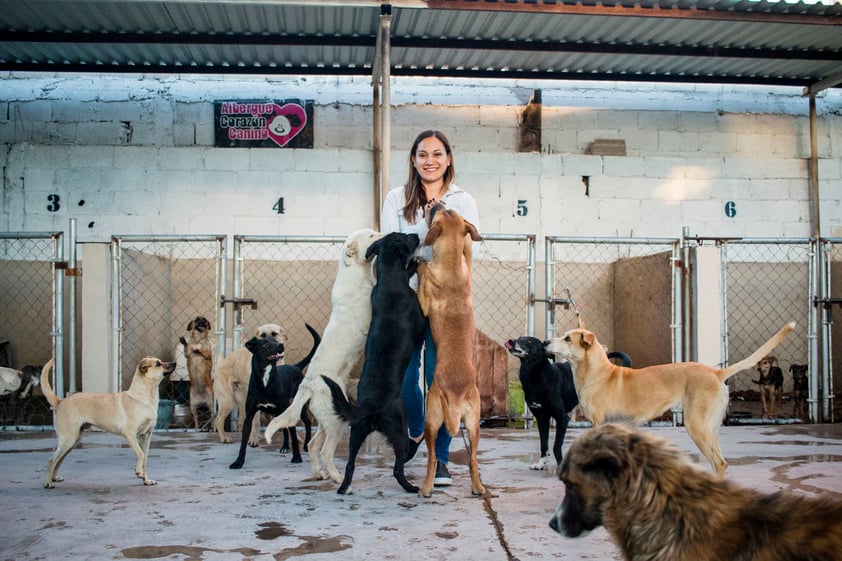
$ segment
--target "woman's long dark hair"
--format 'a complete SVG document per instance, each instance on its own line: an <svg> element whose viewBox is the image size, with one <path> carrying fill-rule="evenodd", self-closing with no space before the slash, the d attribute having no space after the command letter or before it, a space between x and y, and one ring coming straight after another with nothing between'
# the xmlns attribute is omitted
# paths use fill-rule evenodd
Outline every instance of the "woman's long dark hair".
<svg viewBox="0 0 842 561"><path fill-rule="evenodd" d="M409 153L409 173L405 187L406 203L403 209L404 218L411 224L415 223L418 209L426 205L427 201L426 195L421 183L420 177L414 165L414 157L420 142L429 137L434 137L441 141L445 148L447 154L450 158L450 163L443 177L444 186L449 187L455 176L455 170L450 143L442 132L433 130L427 130L420 133L416 138Z"/></svg>

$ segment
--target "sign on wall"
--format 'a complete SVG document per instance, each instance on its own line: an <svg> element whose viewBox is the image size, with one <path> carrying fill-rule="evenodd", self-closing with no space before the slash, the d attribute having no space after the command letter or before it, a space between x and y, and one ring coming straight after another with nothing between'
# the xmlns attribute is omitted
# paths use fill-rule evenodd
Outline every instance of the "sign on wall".
<svg viewBox="0 0 842 561"><path fill-rule="evenodd" d="M215 147L309 148L313 148L313 100L303 101L290 99L286 100L223 100L214 102Z"/></svg>

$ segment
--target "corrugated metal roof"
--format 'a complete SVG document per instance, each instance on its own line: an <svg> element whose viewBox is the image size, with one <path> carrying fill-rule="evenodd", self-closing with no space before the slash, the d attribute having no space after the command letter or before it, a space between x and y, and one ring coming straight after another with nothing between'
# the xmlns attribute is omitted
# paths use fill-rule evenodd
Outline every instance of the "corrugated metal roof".
<svg viewBox="0 0 842 561"><path fill-rule="evenodd" d="M842 5L839 1L671 0L397 0L391 3L392 75L663 81L808 85L842 72ZM371 74L382 3L364 2L172 0L0 0L0 71L192 72L290 74Z"/></svg>

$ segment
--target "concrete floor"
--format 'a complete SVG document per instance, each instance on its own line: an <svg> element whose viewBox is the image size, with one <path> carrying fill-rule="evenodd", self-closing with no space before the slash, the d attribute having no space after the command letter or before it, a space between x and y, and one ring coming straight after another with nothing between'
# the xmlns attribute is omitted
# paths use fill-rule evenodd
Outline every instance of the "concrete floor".
<svg viewBox="0 0 842 561"><path fill-rule="evenodd" d="M66 479L50 491L43 488L44 468L56 442L53 432L0 432L0 559L17 561L48 560L161 559L187 561L304 559L308 561L337 560L509 560L534 561L547 559L610 560L622 558L602 528L578 539L565 539L548 529L547 523L563 496L562 484L547 473L527 469L537 458L538 442L536 429L483 429L479 450L482 479L490 491L486 499L472 497L465 462L467 456L462 439L453 440L451 462L454 486L436 489L431 499L422 499L401 489L391 476L391 452L378 453L376 439L359 459L351 496L337 496L334 483L312 480L306 456L304 464L291 465L289 455L278 455L277 446L249 449L243 470L233 471L227 467L236 458L237 446L219 444L214 433L159 431L154 434L148 473L159 485L146 487L133 475L134 455L119 437L97 432L85 434L79 448L70 453L60 473ZM771 491L782 489L812 495L842 495L842 425L797 425L725 426L719 431L723 452L731 464L726 475L744 485ZM647 428L673 441L698 460L698 454L683 428ZM406 468L411 481L421 482L425 463L423 450ZM585 429L569 430L564 450L573 439ZM340 449L337 462L342 470L346 453Z"/></svg>

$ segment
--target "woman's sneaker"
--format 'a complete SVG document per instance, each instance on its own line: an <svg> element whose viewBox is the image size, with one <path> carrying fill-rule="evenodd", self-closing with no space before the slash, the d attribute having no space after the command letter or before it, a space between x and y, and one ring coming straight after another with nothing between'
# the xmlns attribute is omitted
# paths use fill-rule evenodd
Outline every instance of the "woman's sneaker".
<svg viewBox="0 0 842 561"><path fill-rule="evenodd" d="M452 479L447 468L447 464L437 459L437 463L434 481L434 486L450 486L452 483Z"/></svg>

